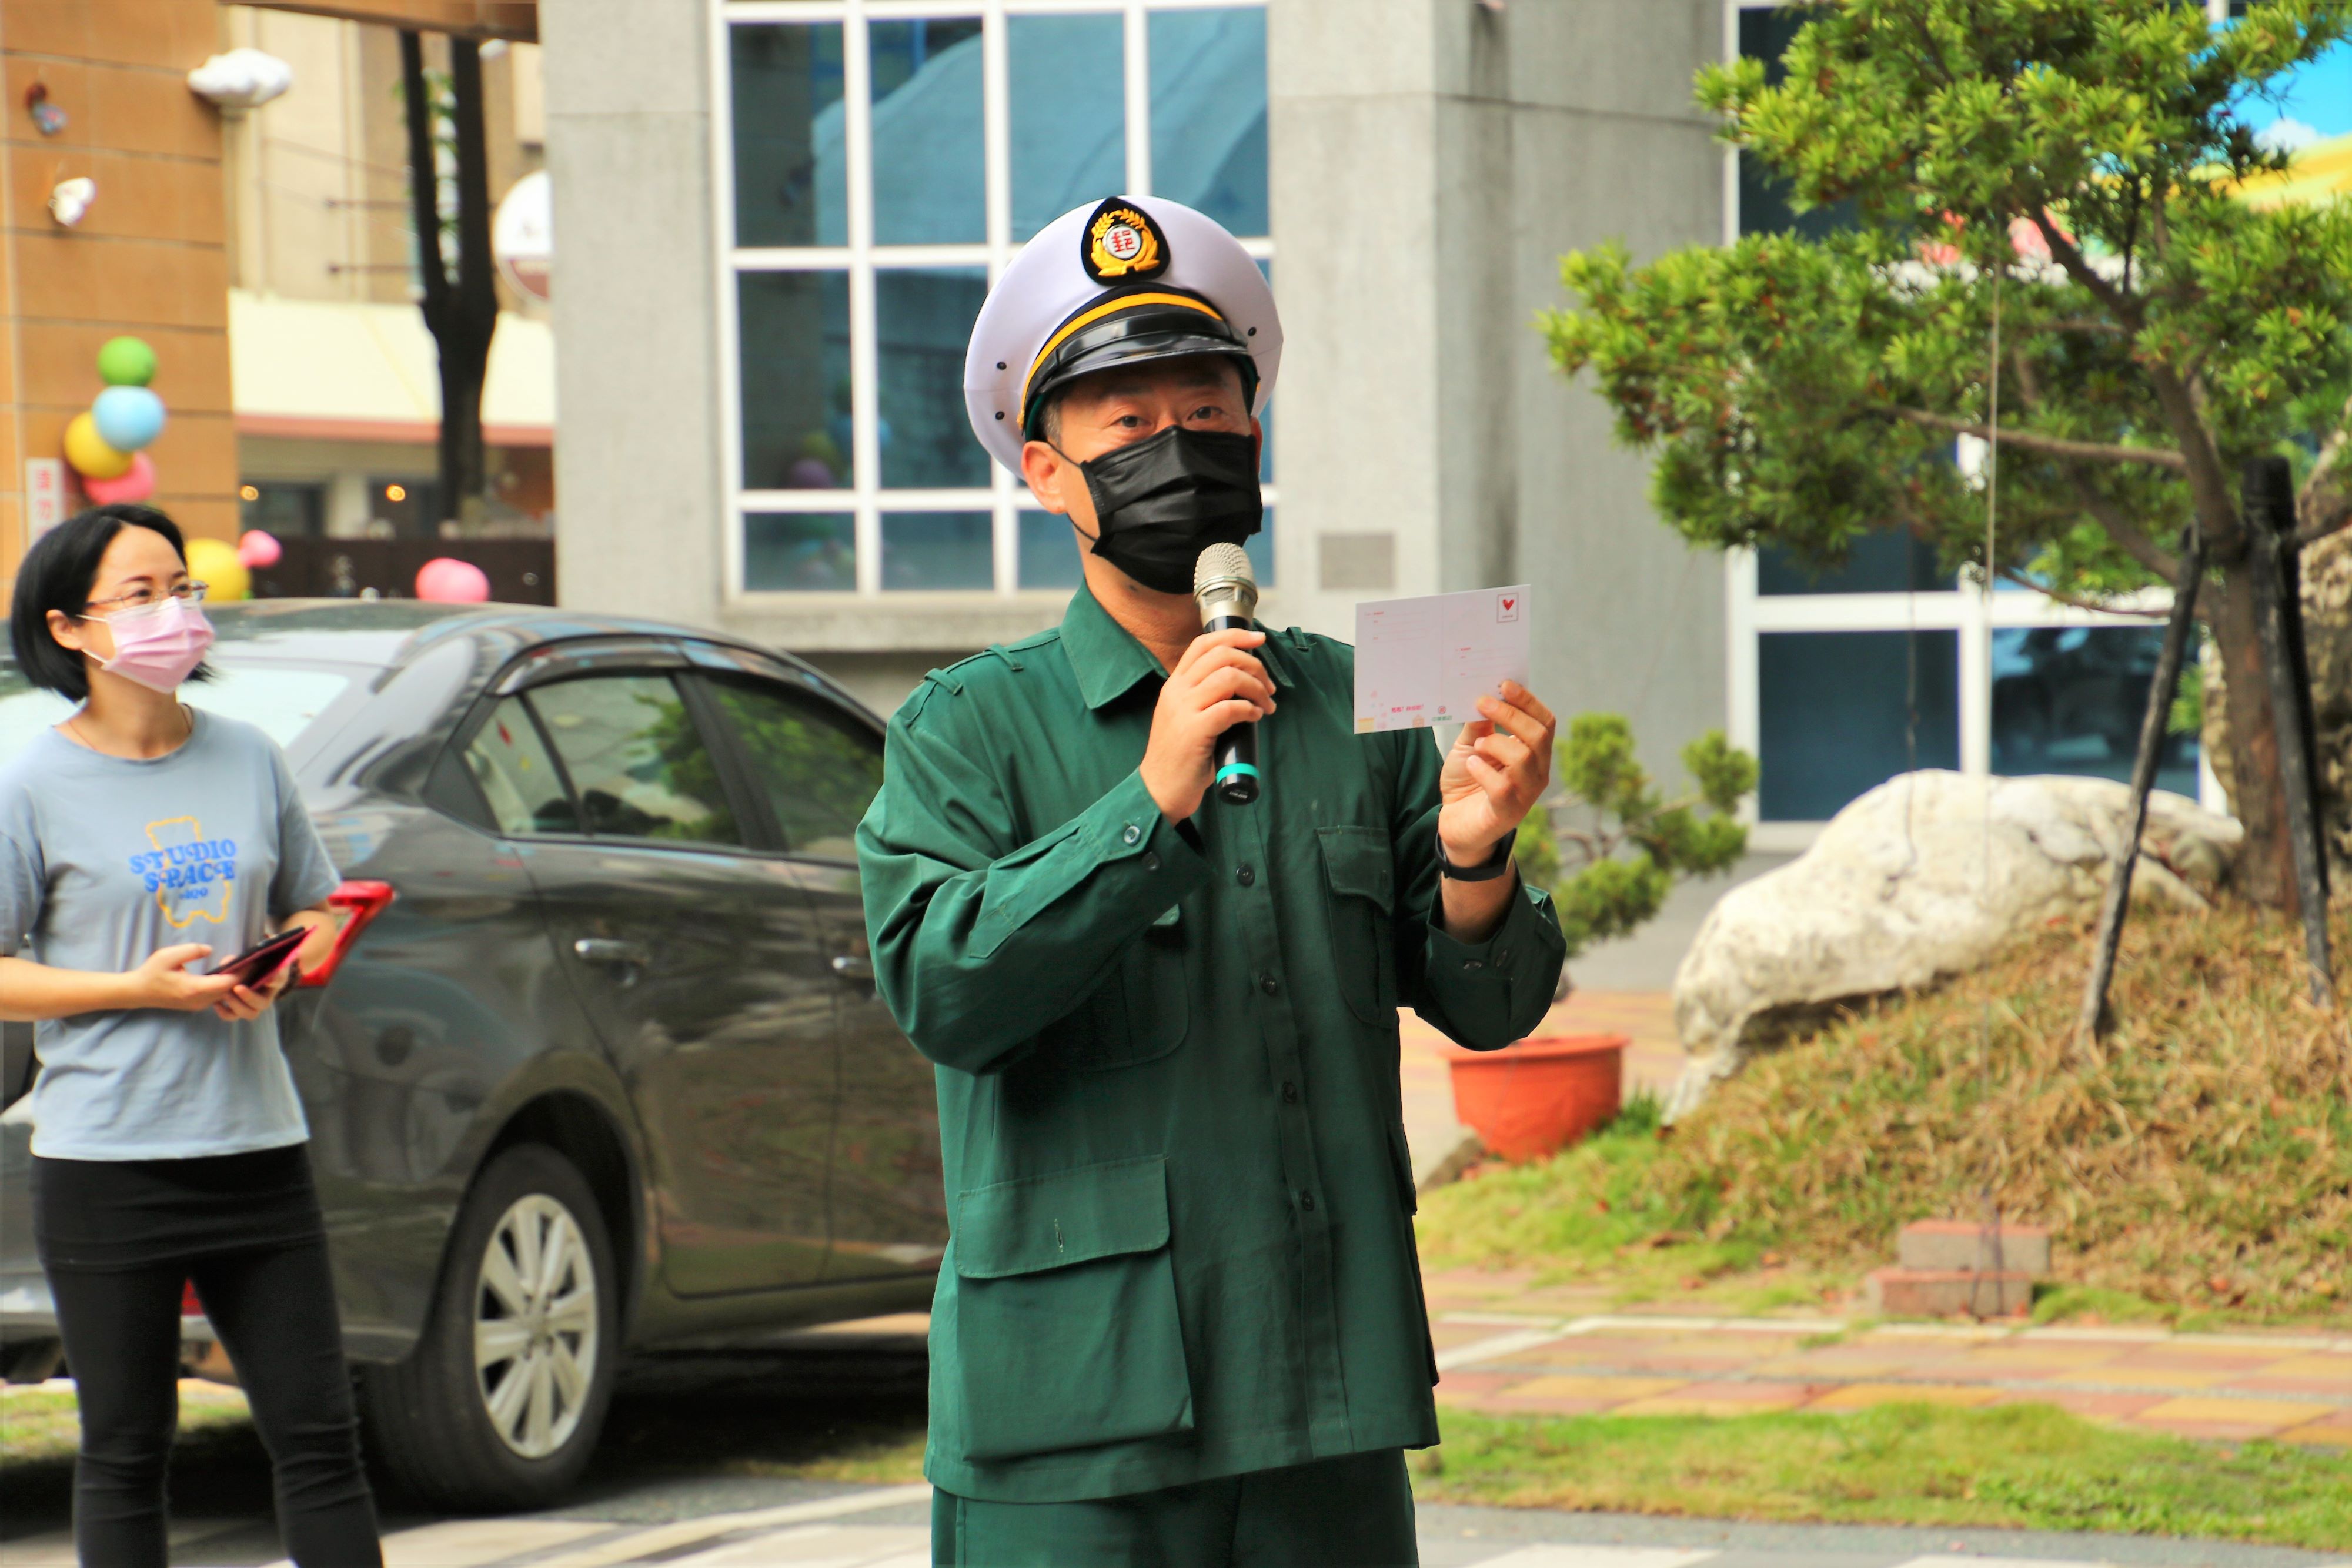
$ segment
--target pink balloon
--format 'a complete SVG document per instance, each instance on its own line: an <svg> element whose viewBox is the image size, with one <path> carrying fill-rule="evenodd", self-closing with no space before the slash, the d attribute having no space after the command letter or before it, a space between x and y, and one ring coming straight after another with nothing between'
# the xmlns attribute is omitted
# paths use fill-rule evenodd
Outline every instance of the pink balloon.
<svg viewBox="0 0 2352 1568"><path fill-rule="evenodd" d="M113 479L100 479L79 476L81 487L92 504L102 506L143 501L152 496L156 484L156 474L152 464L144 452L133 454L131 467Z"/></svg>
<svg viewBox="0 0 2352 1568"><path fill-rule="evenodd" d="M259 570L276 566L282 557L282 545L274 536L264 530L254 529L244 532L238 540L237 549L239 559L250 569Z"/></svg>
<svg viewBox="0 0 2352 1568"><path fill-rule="evenodd" d="M476 564L446 557L431 559L419 569L415 584L416 597L421 601L458 603L488 601L491 588L487 575Z"/></svg>

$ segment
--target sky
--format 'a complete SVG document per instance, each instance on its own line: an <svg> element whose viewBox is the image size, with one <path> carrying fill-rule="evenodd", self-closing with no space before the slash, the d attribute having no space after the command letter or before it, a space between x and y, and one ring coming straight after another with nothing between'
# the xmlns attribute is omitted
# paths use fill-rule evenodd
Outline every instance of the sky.
<svg viewBox="0 0 2352 1568"><path fill-rule="evenodd" d="M2241 108L2242 118L2270 145L2283 145L2290 150L2310 141L2352 133L2352 41L2341 43L2289 76L2286 93L2279 102L2249 99Z"/></svg>

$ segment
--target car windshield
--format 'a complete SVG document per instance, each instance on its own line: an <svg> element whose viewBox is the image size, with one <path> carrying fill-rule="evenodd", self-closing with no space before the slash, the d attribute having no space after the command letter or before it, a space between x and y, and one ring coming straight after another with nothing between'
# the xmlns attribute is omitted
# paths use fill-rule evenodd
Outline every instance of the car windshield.
<svg viewBox="0 0 2352 1568"><path fill-rule="evenodd" d="M350 685L372 673L363 667L329 664L299 665L272 661L223 662L214 661L215 680L184 685L180 695L191 706L257 725L282 747L289 747ZM13 662L0 662L0 764L13 758L43 729L52 727L74 711L75 705L52 693L32 687Z"/></svg>

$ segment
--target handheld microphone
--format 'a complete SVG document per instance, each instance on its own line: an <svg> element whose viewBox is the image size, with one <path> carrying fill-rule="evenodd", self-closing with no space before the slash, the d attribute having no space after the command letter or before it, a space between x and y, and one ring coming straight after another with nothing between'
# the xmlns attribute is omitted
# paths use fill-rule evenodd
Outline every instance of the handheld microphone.
<svg viewBox="0 0 2352 1568"><path fill-rule="evenodd" d="M1236 544L1218 543L1204 549L1196 561L1193 594L1201 611L1204 632L1251 628L1258 594L1253 570L1244 549ZM1255 800L1261 790L1255 725L1245 722L1233 725L1217 740L1213 753L1213 790L1220 800L1237 806Z"/></svg>

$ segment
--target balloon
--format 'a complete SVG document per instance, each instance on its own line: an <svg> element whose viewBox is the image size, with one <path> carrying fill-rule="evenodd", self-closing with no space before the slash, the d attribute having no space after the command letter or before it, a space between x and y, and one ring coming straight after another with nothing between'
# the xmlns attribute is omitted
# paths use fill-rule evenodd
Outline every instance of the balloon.
<svg viewBox="0 0 2352 1568"><path fill-rule="evenodd" d="M97 367L101 377L109 385L144 387L151 382L157 370L157 358L152 349L144 340L133 336L120 336L110 340L101 347L97 359Z"/></svg>
<svg viewBox="0 0 2352 1568"><path fill-rule="evenodd" d="M787 487L807 489L829 489L836 487L838 483L833 469L822 460L812 457L804 457L793 463L787 474Z"/></svg>
<svg viewBox="0 0 2352 1568"><path fill-rule="evenodd" d="M90 413L85 413L76 415L67 427L63 440L64 454L70 465L86 479L115 479L128 473L132 465L132 455L110 445L100 434Z"/></svg>
<svg viewBox="0 0 2352 1568"><path fill-rule="evenodd" d="M237 543L237 553L242 562L249 568L258 570L267 569L277 564L282 557L282 546L275 537L265 530L252 529L242 534Z"/></svg>
<svg viewBox="0 0 2352 1568"><path fill-rule="evenodd" d="M186 541L186 560L191 578L208 583L212 601L238 601L250 597L251 584L249 570L239 558L236 548L226 541L209 538L197 538Z"/></svg>
<svg viewBox="0 0 2352 1568"><path fill-rule="evenodd" d="M416 597L421 601L457 603L487 602L490 597L490 585L486 574L477 565L452 558L431 559L419 569L415 584Z"/></svg>
<svg viewBox="0 0 2352 1568"><path fill-rule="evenodd" d="M153 495L156 478L152 463L144 453L133 454L131 466L123 475L112 479L84 478L81 483L84 493L94 505L103 506L144 501Z"/></svg>
<svg viewBox="0 0 2352 1568"><path fill-rule="evenodd" d="M128 452L146 447L161 434L165 423L165 408L160 397L144 386L108 386L94 401L89 413L101 438L117 450Z"/></svg>

